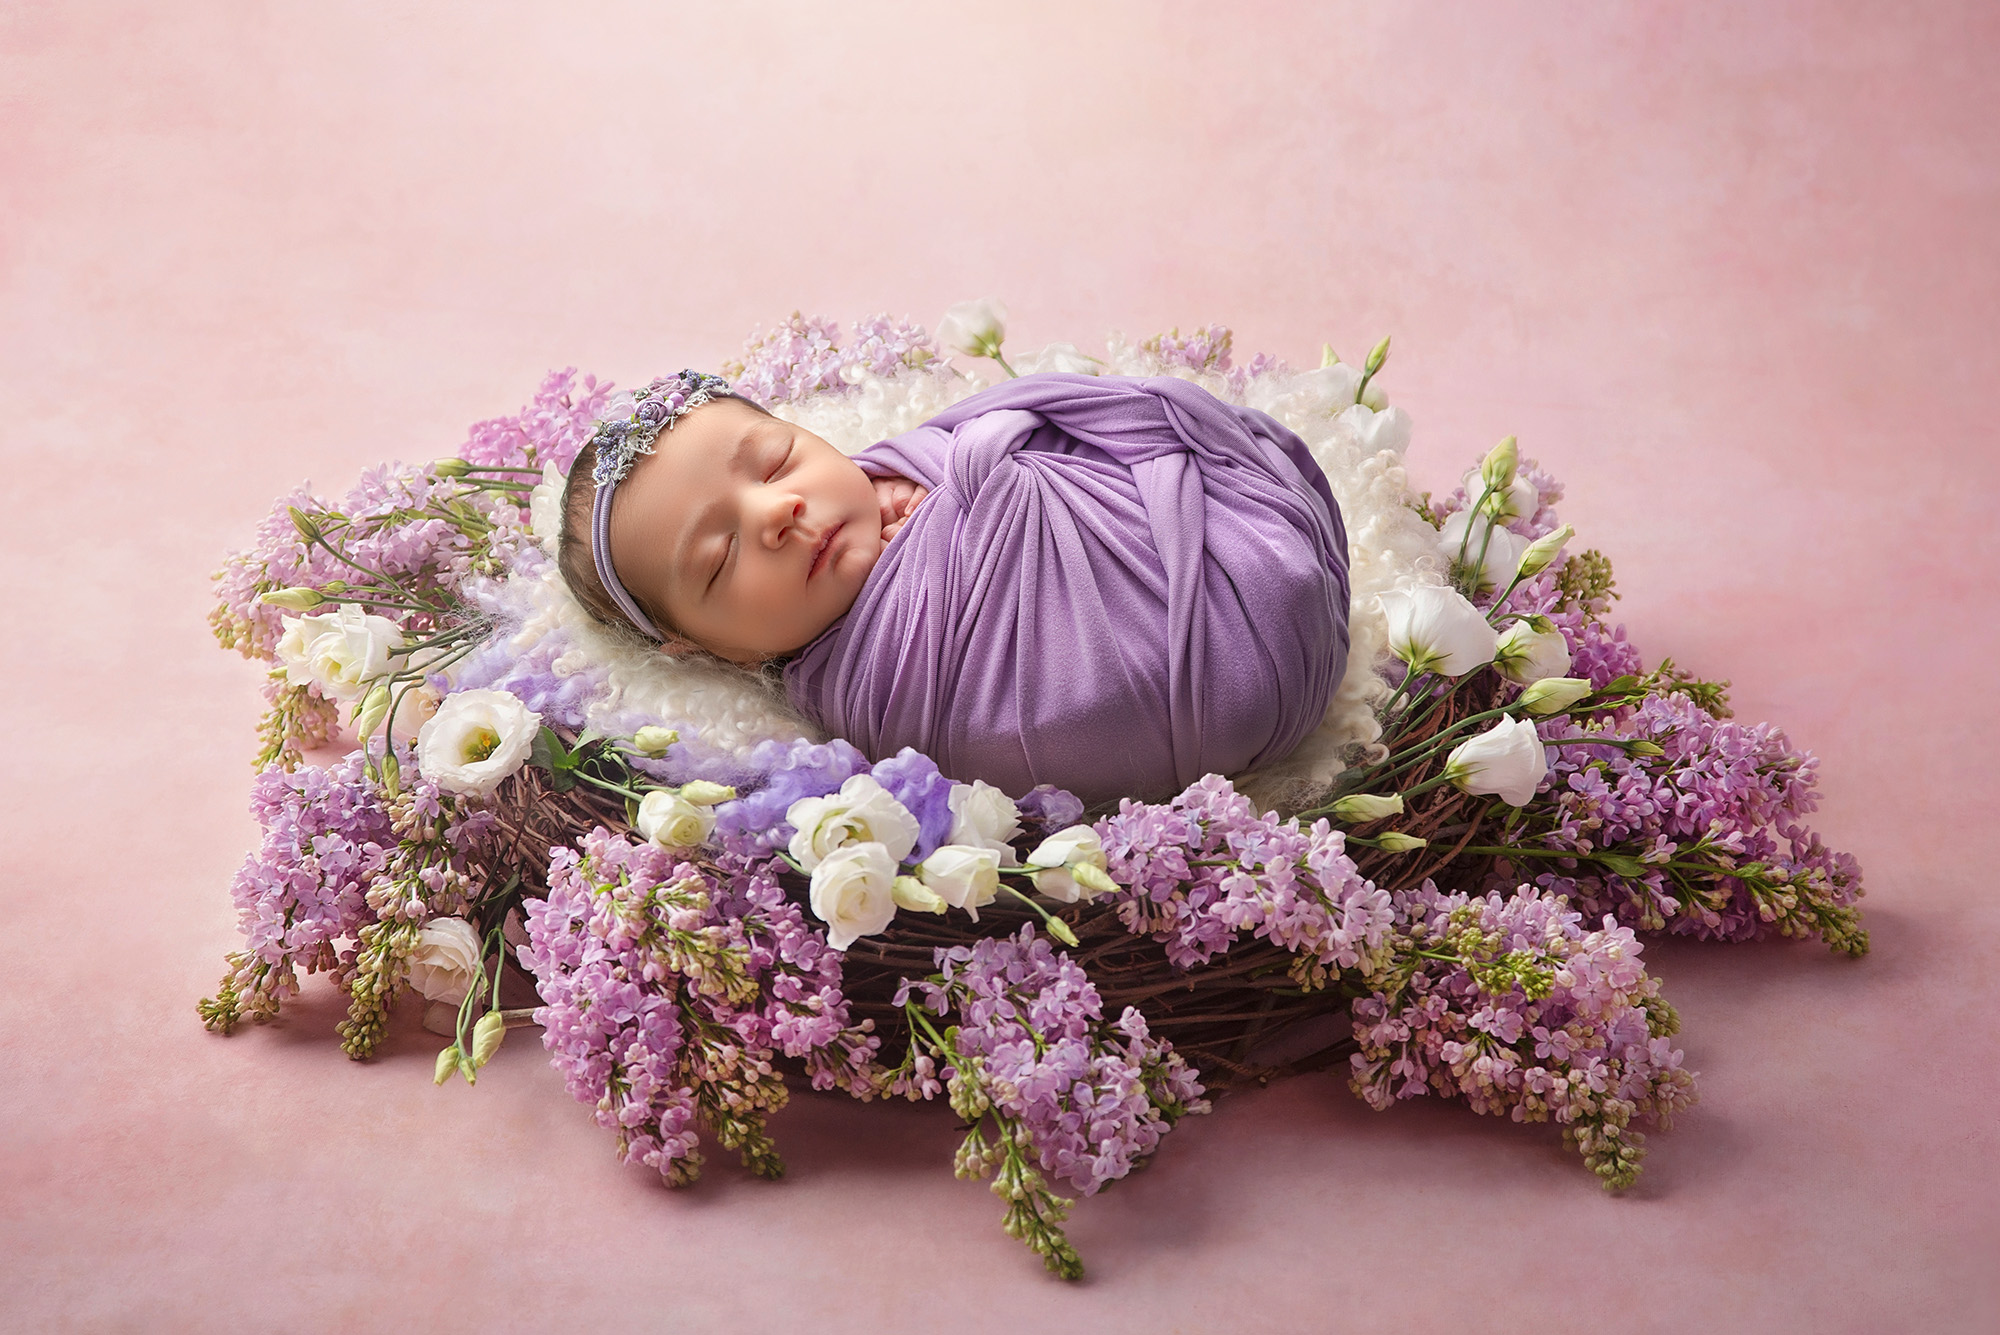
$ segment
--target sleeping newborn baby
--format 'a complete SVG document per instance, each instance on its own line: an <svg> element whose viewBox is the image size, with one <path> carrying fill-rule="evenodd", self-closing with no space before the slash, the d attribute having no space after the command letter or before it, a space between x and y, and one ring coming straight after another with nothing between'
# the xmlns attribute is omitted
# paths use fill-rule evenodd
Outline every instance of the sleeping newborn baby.
<svg viewBox="0 0 2000 1335"><path fill-rule="evenodd" d="M674 653L704 651L750 669L782 660L786 695L802 713L876 760L915 746L957 781L985 780L1015 795L1051 782L1090 802L1167 796L1208 772L1232 773L1282 759L1319 723L1344 668L1348 644L1346 546L1338 505L1303 441L1265 414L1223 403L1189 381L1052 374L1023 377L971 396L915 430L848 455L733 393L720 378L685 372L643 390L630 417L601 424L568 475L560 565L573 592L601 620L630 627Z"/></svg>

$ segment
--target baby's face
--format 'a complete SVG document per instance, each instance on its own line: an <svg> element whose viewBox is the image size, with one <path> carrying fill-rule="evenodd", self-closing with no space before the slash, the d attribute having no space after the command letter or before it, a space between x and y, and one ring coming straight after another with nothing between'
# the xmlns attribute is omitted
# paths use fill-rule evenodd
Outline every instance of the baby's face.
<svg viewBox="0 0 2000 1335"><path fill-rule="evenodd" d="M859 466L814 434L729 399L717 399L690 412L656 439L653 454L642 457L614 495L610 525L611 548L620 580L642 602L661 611L688 636L725 659L748 663L803 647L850 609L885 545L875 486Z"/></svg>

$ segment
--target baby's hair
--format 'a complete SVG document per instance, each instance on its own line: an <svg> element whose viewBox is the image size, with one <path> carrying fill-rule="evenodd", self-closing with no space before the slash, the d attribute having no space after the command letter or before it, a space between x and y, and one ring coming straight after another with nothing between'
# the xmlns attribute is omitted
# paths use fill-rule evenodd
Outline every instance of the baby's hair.
<svg viewBox="0 0 2000 1335"><path fill-rule="evenodd" d="M619 608L598 574L591 545L592 515L597 487L593 477L597 451L594 441L586 441L568 472L562 498L562 519L557 558L558 569L571 592L595 621L631 635L641 635ZM669 649L678 657L698 659L741 669L741 665L720 658L680 629L653 601L631 593L640 608L666 638ZM772 414L751 399L730 396L765 417Z"/></svg>

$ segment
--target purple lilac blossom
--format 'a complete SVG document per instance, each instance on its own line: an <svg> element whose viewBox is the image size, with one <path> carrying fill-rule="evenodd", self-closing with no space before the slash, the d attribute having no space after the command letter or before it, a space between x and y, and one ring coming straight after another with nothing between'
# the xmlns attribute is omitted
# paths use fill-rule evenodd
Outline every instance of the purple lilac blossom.
<svg viewBox="0 0 2000 1335"><path fill-rule="evenodd" d="M1161 942L1175 968L1196 968L1228 950L1244 929L1301 957L1315 982L1324 982L1328 970L1362 967L1380 956L1393 925L1389 896L1361 875L1345 851L1345 836L1321 820L1308 829L1256 810L1226 779L1210 774L1164 805L1121 802L1119 812L1096 823L1112 875L1123 887L1116 899L1126 929ZM1223 861L1234 865L1194 867L1195 862Z"/></svg>
<svg viewBox="0 0 2000 1335"><path fill-rule="evenodd" d="M480 421L472 426L459 455L468 462L484 467L538 467L550 465L565 474L599 418L604 415L613 385L586 374L579 385L575 367L548 373L529 404L513 416Z"/></svg>
<svg viewBox="0 0 2000 1335"><path fill-rule="evenodd" d="M1637 756L1620 747L1571 744L1549 747L1552 804L1521 837L1522 845L1588 855L1616 849L1636 858L1644 872L1623 877L1600 865L1565 861L1536 875L1538 885L1569 895L1584 913L1614 914L1624 923L1704 938L1745 940L1792 929L1800 897L1806 909L1849 910L1860 894L1860 868L1851 856L1828 849L1799 819L1817 809L1816 757L1795 749L1777 727L1713 718L1687 695L1655 694L1608 721L1601 735L1622 739L1645 738L1662 748L1663 756ZM1539 729L1547 742L1597 735L1566 719L1545 722ZM1692 880L1673 873L1698 858L1712 865L1715 874ZM1762 868L1732 878L1730 868ZM1785 887L1759 893L1768 881Z"/></svg>
<svg viewBox="0 0 2000 1335"><path fill-rule="evenodd" d="M250 809L262 829L261 845L239 869L231 887L248 956L288 978L297 963L311 970L334 964L334 941L351 936L374 916L366 904L369 887L385 870L398 843L376 784L366 776L362 757L356 753L328 768L305 766L289 773L273 767L257 775ZM285 986L272 1000L292 990Z"/></svg>
<svg viewBox="0 0 2000 1335"><path fill-rule="evenodd" d="M1150 1154L1178 1115L1208 1110L1198 1078L1165 1041L1152 1038L1140 1013L1128 1006L1113 1025L1105 1023L1099 992L1075 962L1025 925L1017 934L935 951L940 974L929 980L906 980L898 995L899 1004L914 995L936 1015L957 1014L957 1051L945 1055L951 1063L974 1062L985 1092L999 1112L1020 1124L1045 1171L1087 1196L1123 1176ZM908 1088L915 1097L925 1097L936 1085L925 1070Z"/></svg>
<svg viewBox="0 0 2000 1335"><path fill-rule="evenodd" d="M1591 931L1564 899L1524 887L1511 896L1446 894L1427 881L1423 888L1395 896L1398 917L1409 924L1412 945L1450 960L1411 955L1408 982L1353 1003L1354 1033L1361 1050L1351 1058L1353 1090L1377 1110L1428 1093L1461 1099L1476 1112L1524 1121L1556 1121L1610 1188L1627 1185L1636 1175L1644 1138L1627 1128L1638 1117L1663 1126L1694 1101L1693 1078L1668 1040L1678 1023L1640 962L1641 946L1630 930L1608 919Z"/></svg>

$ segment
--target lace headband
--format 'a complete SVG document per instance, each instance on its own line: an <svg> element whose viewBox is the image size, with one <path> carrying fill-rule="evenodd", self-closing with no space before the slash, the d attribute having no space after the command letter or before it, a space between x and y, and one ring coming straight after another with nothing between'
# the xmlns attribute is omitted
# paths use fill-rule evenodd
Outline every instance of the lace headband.
<svg viewBox="0 0 2000 1335"><path fill-rule="evenodd" d="M630 473L639 455L652 453L655 439L688 412L718 397L737 397L726 380L714 375L685 369L674 376L657 379L636 394L629 417L599 422L590 439L595 451L592 476L596 487L593 503L591 544L594 564L603 587L634 627L659 642L666 639L619 581L611 556L609 530L612 500L616 485Z"/></svg>

